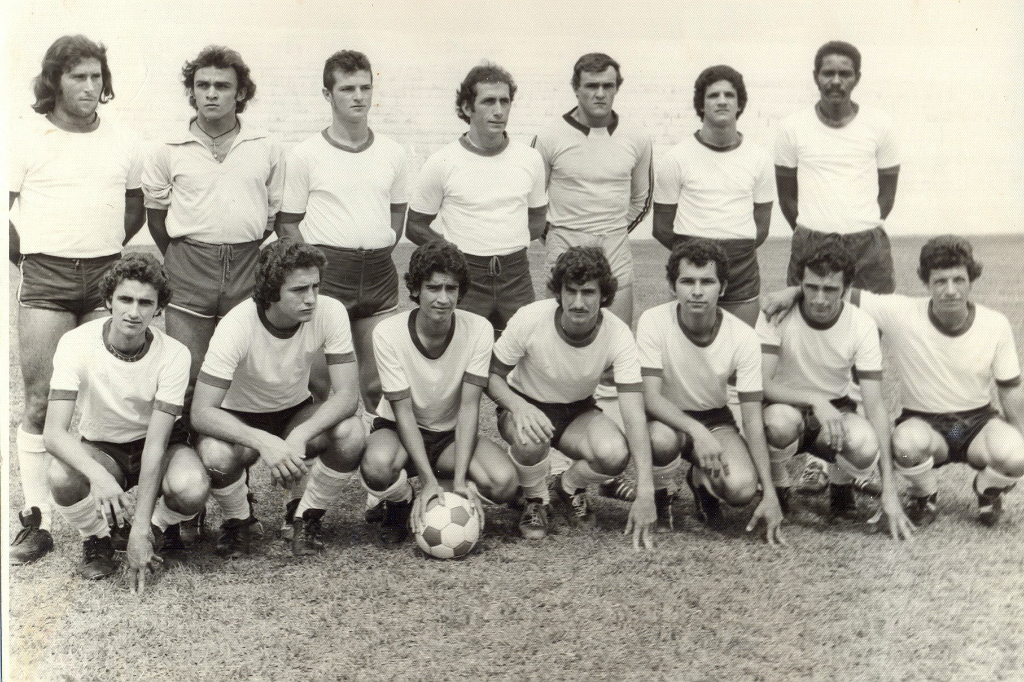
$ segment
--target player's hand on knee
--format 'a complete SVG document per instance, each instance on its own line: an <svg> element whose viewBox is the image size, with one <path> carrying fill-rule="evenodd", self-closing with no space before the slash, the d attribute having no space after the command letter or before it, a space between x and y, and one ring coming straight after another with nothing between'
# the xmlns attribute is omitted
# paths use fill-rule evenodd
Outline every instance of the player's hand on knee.
<svg viewBox="0 0 1024 682"><path fill-rule="evenodd" d="M516 436L522 445L539 444L549 441L555 432L549 419L540 409L528 404L513 414L513 422Z"/></svg>
<svg viewBox="0 0 1024 682"><path fill-rule="evenodd" d="M774 547L778 545L788 545L782 534L781 527L783 519L783 514L776 498L765 496L757 506L746 528L747 532L754 531L763 518L766 526L766 540L768 544Z"/></svg>
<svg viewBox="0 0 1024 682"><path fill-rule="evenodd" d="M425 482L419 494L414 501L411 517L411 522L412 530L417 533L421 532L425 526L423 518L429 505L430 501L436 499L440 500L444 492L440 485L435 478Z"/></svg>
<svg viewBox="0 0 1024 682"><path fill-rule="evenodd" d="M652 529L657 517L653 495L642 495L638 494L631 506L624 534L632 534L633 549L639 551L641 543L644 549L652 549L654 545L652 537Z"/></svg>
<svg viewBox="0 0 1024 682"><path fill-rule="evenodd" d="M710 431L703 427L695 430L691 435L693 442L693 454L700 468L716 477L718 472L723 471L722 455L723 453L722 446Z"/></svg>
<svg viewBox="0 0 1024 682"><path fill-rule="evenodd" d="M163 561L154 551L153 540L148 524L136 524L130 533L126 552L126 557L128 564L128 583L131 591L140 595L144 593L147 574L154 572Z"/></svg>
<svg viewBox="0 0 1024 682"><path fill-rule="evenodd" d="M297 452L295 447L283 440L270 434L266 434L267 437L259 449L260 456L269 468L274 482L283 485L288 485L300 479L308 470L303 460L305 451Z"/></svg>
<svg viewBox="0 0 1024 682"><path fill-rule="evenodd" d="M822 426L822 435L831 449L837 453L842 452L846 441L845 423L841 412L828 401L824 400L814 404L813 409L814 416Z"/></svg>
<svg viewBox="0 0 1024 682"><path fill-rule="evenodd" d="M96 503L98 513L104 518L108 525L115 525L122 527L130 515L131 500L128 495L109 472L103 470L101 474L97 474L94 478L90 478L90 491Z"/></svg>

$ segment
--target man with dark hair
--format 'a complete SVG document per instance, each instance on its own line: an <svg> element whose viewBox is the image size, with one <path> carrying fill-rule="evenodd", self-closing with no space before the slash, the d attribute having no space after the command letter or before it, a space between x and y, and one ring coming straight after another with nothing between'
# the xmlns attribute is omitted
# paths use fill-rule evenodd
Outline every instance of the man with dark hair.
<svg viewBox="0 0 1024 682"><path fill-rule="evenodd" d="M645 428L642 382L636 346L628 325L616 316L602 313L614 300L617 282L601 248L572 246L558 258L548 284L554 297L524 307L513 316L505 333L495 344L487 394L498 403L498 429L508 444L527 505L518 526L526 539L542 539L549 528L549 489L547 483L550 448L556 448L575 462L564 472L555 477L552 487L565 508L570 525L595 528L596 518L586 494L587 485L604 483L621 473L632 455L637 473L637 490L625 531L633 533L633 546L651 548L650 527L656 516L654 507L650 444ZM593 394L605 369L612 367L625 433L597 407Z"/></svg>
<svg viewBox="0 0 1024 682"><path fill-rule="evenodd" d="M105 47L81 35L61 37L48 48L34 84L36 115L10 137L10 207L18 203L17 217L9 225L9 259L22 270L18 296L19 355L25 387L25 409L17 434L17 454L25 503L20 518L23 527L12 542L11 561L14 565L34 562L53 548L50 530L52 511L46 473L52 460L45 447L43 433L54 352L62 335L79 325L108 314L97 285L107 268L120 257L121 248L140 230L145 220L141 187L142 162L139 141L133 133L98 115L97 106L114 98Z"/></svg>
<svg viewBox="0 0 1024 682"><path fill-rule="evenodd" d="M719 243L701 237L676 243L666 265L667 280L677 299L646 310L638 321L637 338L643 375L643 396L648 414L659 528L672 529L673 480L684 459L692 464L687 476L699 520L714 528L722 520L721 501L741 507L753 501L760 483L763 496L746 528L749 533L764 519L768 544L784 543L780 528L783 516L772 481L762 418L762 395L761 355L755 331L742 321L716 305L721 291L728 285L728 261ZM745 438L741 437L727 402L727 382L735 373Z"/></svg>
<svg viewBox="0 0 1024 682"><path fill-rule="evenodd" d="M189 358L187 348L151 325L170 300L170 289L160 265L151 255L130 254L107 270L98 288L113 316L92 321L64 334L55 353L44 439L55 460L49 470L50 490L60 512L81 534L84 541L83 558L76 572L86 579L99 579L115 570L111 525L126 527L132 520L127 545L130 585L142 592L147 572L161 562L181 560L183 552L177 525L202 510L209 491L209 480L179 421L188 379ZM138 484L139 491L133 520L127 517L130 506L126 491ZM71 422L77 404L82 413L77 435L71 432Z"/></svg>
<svg viewBox="0 0 1024 682"><path fill-rule="evenodd" d="M469 131L428 158L421 170L417 190L410 204L407 229L409 239L418 244L447 238L465 254L471 277L469 293L458 303L459 307L487 318L499 335L517 309L535 300L527 254L529 242L543 235L546 211L544 163L536 150L511 140L505 131L516 88L510 73L493 64L484 64L471 69L457 91L456 108L459 118L469 123Z"/></svg>
<svg viewBox="0 0 1024 682"><path fill-rule="evenodd" d="M407 536L411 512L413 530L419 529L428 503L442 493L437 477L452 478L453 491L473 501L483 519L480 499L499 504L512 498L519 487L516 472L508 455L490 439L478 437L478 419L481 394L486 385L493 341L493 328L487 320L468 311L456 310L457 301L469 290L469 276L464 257L452 243L430 241L413 252L405 279L410 297L419 307L383 321L374 332L374 346L384 390L360 468L362 481L368 492L384 500L385 512L379 539L386 545L397 545ZM423 486L413 505L414 492L407 479L414 474Z"/></svg>
<svg viewBox="0 0 1024 682"><path fill-rule="evenodd" d="M293 511L292 552L297 556L315 553L324 547L319 538L322 518L328 506L338 499L359 463L366 435L357 416L358 378L348 318L343 305L334 298L317 296L326 259L315 247L286 238L269 245L259 254L252 299L243 301L227 314L214 334L196 386L192 425L199 432L198 451L212 479L212 494L225 516L216 552L229 559L249 552L254 517L248 495L246 469L260 459L268 466L274 481L291 487L308 475L304 493ZM317 352L325 354L334 394L320 404L315 403L308 387L312 359ZM306 461L317 458L310 467Z"/></svg>

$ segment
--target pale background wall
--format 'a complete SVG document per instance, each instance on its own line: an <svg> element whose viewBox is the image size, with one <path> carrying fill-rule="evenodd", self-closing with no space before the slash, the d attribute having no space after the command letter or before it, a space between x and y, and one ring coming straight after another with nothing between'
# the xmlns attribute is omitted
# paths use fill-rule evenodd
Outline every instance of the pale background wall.
<svg viewBox="0 0 1024 682"><path fill-rule="evenodd" d="M656 158L699 126L691 105L693 80L703 67L726 62L744 73L751 101L739 124L749 141L771 145L778 119L817 100L811 74L814 51L826 40L840 37L856 44L863 53L863 77L854 99L885 108L897 121L904 155L896 207L889 219L889 233L965 232L1024 232L1024 5L1014 0L814 2L650 2L631 7L625 2L560 3L530 0L501 4L328 2L308 0L135 3L73 0L44 0L7 7L4 49L8 122L31 115L30 81L48 44L63 33L80 32L107 44L117 98L101 112L124 121L152 140L190 115L180 84L180 65L212 41L237 48L251 65L259 92L246 117L276 134L289 147L329 123L329 112L319 93L323 59L339 48L365 50L378 73L372 127L400 141L408 149L413 180L426 157L465 129L453 112L454 90L468 68L486 57L510 69L520 85L509 130L512 135L527 142L538 128L575 104L568 82L574 60L585 51L606 51L621 61L626 81L615 106L623 116L644 121L654 139ZM783 237L790 231L776 208L772 233ZM650 236L649 219L636 236Z"/></svg>

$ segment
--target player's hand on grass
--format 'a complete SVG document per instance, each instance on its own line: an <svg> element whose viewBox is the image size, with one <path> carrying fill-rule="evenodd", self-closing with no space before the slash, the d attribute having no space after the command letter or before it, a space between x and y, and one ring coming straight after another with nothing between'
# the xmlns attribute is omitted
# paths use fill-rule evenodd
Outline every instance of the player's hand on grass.
<svg viewBox="0 0 1024 682"><path fill-rule="evenodd" d="M516 436L523 446L540 444L549 441L554 433L553 427L549 419L539 408L527 403L521 408L515 411L512 416L513 424Z"/></svg>
<svg viewBox="0 0 1024 682"><path fill-rule="evenodd" d="M484 515L482 502L475 484L471 481L453 481L453 492L469 500L476 512L481 523L481 530L483 529Z"/></svg>
<svg viewBox="0 0 1024 682"><path fill-rule="evenodd" d="M126 557L128 564L128 584L131 591L140 595L144 593L147 574L154 572L163 561L154 551L152 534L147 524L137 524L132 527L127 546Z"/></svg>
<svg viewBox="0 0 1024 682"><path fill-rule="evenodd" d="M845 423L841 412L826 399L813 404L813 414L821 425L821 436L835 453L841 453L846 442Z"/></svg>
<svg viewBox="0 0 1024 682"><path fill-rule="evenodd" d="M307 473L308 469L304 461L305 451L305 444L300 448L295 444L277 437L270 434L265 434L265 438L259 449L260 456L270 470L273 482L285 486L297 481Z"/></svg>
<svg viewBox="0 0 1024 682"><path fill-rule="evenodd" d="M122 527L131 514L131 499L109 472L104 470L90 479L90 490L97 506L97 510L109 525L115 525Z"/></svg>
<svg viewBox="0 0 1024 682"><path fill-rule="evenodd" d="M719 472L723 472L724 468L721 458L723 452L721 444L707 428L701 427L694 430L691 436L693 443L693 454L697 461L699 467L713 476L717 476Z"/></svg>
<svg viewBox="0 0 1024 682"><path fill-rule="evenodd" d="M411 522L412 530L416 533L421 533L425 525L423 518L430 502L436 498L439 502L444 491L436 479L425 482L419 494L414 501L411 517Z"/></svg>
<svg viewBox="0 0 1024 682"><path fill-rule="evenodd" d="M771 493L763 496L761 501L756 508L746 528L747 532L754 531L762 519L766 526L766 539L769 545L773 546L780 545L788 545L781 532L781 526L783 519L783 514L777 498Z"/></svg>
<svg viewBox="0 0 1024 682"><path fill-rule="evenodd" d="M890 486L886 486L883 490L881 501L881 508L872 521L877 522L883 513L887 518L890 534L894 539L912 541L913 539L914 525L906 515L903 509L896 491Z"/></svg>
<svg viewBox="0 0 1024 682"><path fill-rule="evenodd" d="M639 490L636 498L631 506L624 534L628 535L632 533L633 549L638 552L642 541L643 549L652 549L654 545L652 537L652 529L657 517L653 493L642 494Z"/></svg>

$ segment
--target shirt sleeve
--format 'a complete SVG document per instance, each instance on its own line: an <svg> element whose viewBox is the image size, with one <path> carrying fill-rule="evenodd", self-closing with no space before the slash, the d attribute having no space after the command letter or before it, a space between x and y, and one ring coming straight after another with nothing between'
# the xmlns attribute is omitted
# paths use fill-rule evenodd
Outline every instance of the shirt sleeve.
<svg viewBox="0 0 1024 682"><path fill-rule="evenodd" d="M268 197L268 218L274 217L281 210L286 169L286 162L280 145L275 140L269 139L270 171L266 182Z"/></svg>
<svg viewBox="0 0 1024 682"><path fill-rule="evenodd" d="M552 167L553 151L547 142L547 134L546 131L536 135L530 145L540 154L544 167L545 172L546 186L549 186Z"/></svg>
<svg viewBox="0 0 1024 682"><path fill-rule="evenodd" d="M639 360L641 367L642 376L663 376L663 364L660 341L655 318L655 314L652 309L644 313L641 317L638 324L636 339Z"/></svg>
<svg viewBox="0 0 1024 682"><path fill-rule="evenodd" d="M152 146L143 161L143 169L141 179L141 184L145 198L145 207L150 209L167 210L171 203L172 188L171 175L169 167L169 146L165 144L158 144Z"/></svg>
<svg viewBox="0 0 1024 682"><path fill-rule="evenodd" d="M891 168L900 164L899 151L898 144L896 138L893 122L885 118L880 127L876 158L877 168L882 169Z"/></svg>
<svg viewBox="0 0 1024 682"><path fill-rule="evenodd" d="M909 309L913 299L897 294L875 294L866 290L855 289L850 301L869 315L876 324L878 328L884 332L895 320L898 324L900 319L914 312Z"/></svg>
<svg viewBox="0 0 1024 682"><path fill-rule="evenodd" d="M654 202L659 204L672 205L678 204L680 199L680 191L682 182L680 165L676 148L673 148L662 160L655 170Z"/></svg>
<svg viewBox="0 0 1024 682"><path fill-rule="evenodd" d="M189 350L184 347L179 347L176 352L164 362L157 379L157 386L153 409L177 416L182 416L185 394L188 383L191 360Z"/></svg>
<svg viewBox="0 0 1024 682"><path fill-rule="evenodd" d="M629 211L627 215L627 230L632 231L646 216L650 209L654 188L654 180L652 144L649 136L644 135L640 140L640 147L637 161L632 170L631 179L631 197Z"/></svg>
<svg viewBox="0 0 1024 682"><path fill-rule="evenodd" d="M506 328L501 337L493 344L493 358L507 368L511 368L518 364L525 355L527 349L526 345L529 337L529 331L526 316L523 308L514 314L507 324Z"/></svg>
<svg viewBox="0 0 1024 682"><path fill-rule="evenodd" d="M490 361L492 356L494 343L493 339L494 335L493 328L489 321L485 319L476 327L474 348L470 360L463 377L463 382L486 388L488 379Z"/></svg>
<svg viewBox="0 0 1024 682"><path fill-rule="evenodd" d="M761 353L757 335L740 321L736 327L742 326L741 335L736 352L735 360L736 364L737 386L738 397L740 402L761 402L763 398L763 386Z"/></svg>
<svg viewBox="0 0 1024 682"><path fill-rule="evenodd" d="M82 365L80 349L69 340L65 334L58 343L53 359L53 373L51 374L49 400L76 400L80 386Z"/></svg>
<svg viewBox="0 0 1024 682"><path fill-rule="evenodd" d="M391 325L378 325L373 331L373 350L381 383L381 388L384 398L389 401L397 401L411 396L411 388L398 352L384 333L391 329Z"/></svg>
<svg viewBox="0 0 1024 682"><path fill-rule="evenodd" d="M781 343L781 336L777 324L769 322L764 315L759 315L755 327L755 331L759 340L762 353L768 353L776 355L780 355Z"/></svg>
<svg viewBox="0 0 1024 682"><path fill-rule="evenodd" d="M9 192L19 193L22 188L27 168L27 152L25 145L29 137L28 132L17 128L12 130L9 138L8 176Z"/></svg>
<svg viewBox="0 0 1024 682"><path fill-rule="evenodd" d="M426 215L435 215L439 212L444 199L444 176L440 152L429 157L422 167L418 177L415 192L410 203L410 209Z"/></svg>
<svg viewBox="0 0 1024 682"><path fill-rule="evenodd" d="M641 368L637 346L627 326L623 323L617 326L615 351L612 363L614 380L618 392L642 392L643 388Z"/></svg>
<svg viewBox="0 0 1024 682"><path fill-rule="evenodd" d="M774 168L770 161L770 157L766 151L761 156L757 179L756 177L753 194L753 200L755 204L774 202L776 195L776 185Z"/></svg>
<svg viewBox="0 0 1024 682"><path fill-rule="evenodd" d="M142 182L143 163L145 155L145 143L139 136L132 132L127 134L126 146L129 157L126 179L126 190L137 190L141 188Z"/></svg>
<svg viewBox="0 0 1024 682"><path fill-rule="evenodd" d="M325 303L323 320L324 328L324 351L328 365L341 364L355 361L355 354L349 318L344 305L334 299L323 297L321 301L321 306Z"/></svg>
<svg viewBox="0 0 1024 682"><path fill-rule="evenodd" d="M226 389L230 387L234 374L247 351L247 331L242 329L236 324L230 324L226 318L217 327L211 339L209 347L203 361L198 380L218 388Z"/></svg>
<svg viewBox="0 0 1024 682"><path fill-rule="evenodd" d="M408 192L407 157L404 149L400 147L396 150L394 164L395 174L391 189L390 204L405 204L409 201Z"/></svg>
<svg viewBox="0 0 1024 682"><path fill-rule="evenodd" d="M878 328L870 318L858 325L858 341L854 359L855 366L858 374L861 378L876 380L881 380L883 372L882 357Z"/></svg>
<svg viewBox="0 0 1024 682"><path fill-rule="evenodd" d="M533 181L531 189L528 195L528 206L530 209L543 207L548 203L547 197L546 186L547 180L544 162L537 150L529 149L533 174Z"/></svg>
<svg viewBox="0 0 1024 682"><path fill-rule="evenodd" d="M1002 317L999 324L997 345L993 363L993 376L998 385L1002 387L1014 386L1020 383L1021 376L1020 367L1012 330L1007 319Z"/></svg>
<svg viewBox="0 0 1024 682"><path fill-rule="evenodd" d="M781 123L776 137L775 154L775 165L790 168L794 168L798 167L796 141L791 122L787 120Z"/></svg>
<svg viewBox="0 0 1024 682"><path fill-rule="evenodd" d="M291 149L286 155L286 171L284 175L283 195L281 207L282 212L294 214L302 214L306 212L309 193L309 182L308 165L306 157L302 152L302 146Z"/></svg>

